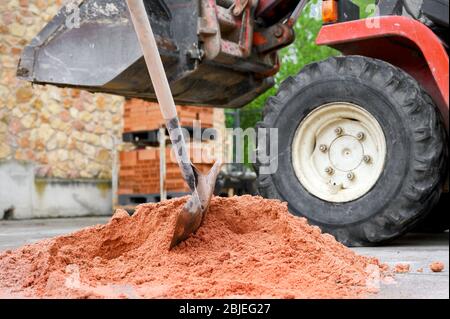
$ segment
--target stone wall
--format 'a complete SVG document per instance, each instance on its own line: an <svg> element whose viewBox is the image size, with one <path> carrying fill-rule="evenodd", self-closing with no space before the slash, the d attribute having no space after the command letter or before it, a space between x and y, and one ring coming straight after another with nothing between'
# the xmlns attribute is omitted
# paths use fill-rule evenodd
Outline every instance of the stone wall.
<svg viewBox="0 0 450 319"><path fill-rule="evenodd" d="M73 89L62 89L50 86L33 86L29 83L17 80L15 74L22 49L45 25L57 12L62 3L61 0L0 0L0 161L16 161L34 163L36 177L64 179L111 179L111 174L113 141L116 136L119 141L122 127L123 98L101 94L93 94Z"/></svg>
<svg viewBox="0 0 450 319"><path fill-rule="evenodd" d="M5 218L19 219L26 218L68 217L92 215L106 215L112 213L113 192L111 188L116 182L111 183L113 168L115 141L120 144L123 122L124 98L102 94L91 94L87 92L73 89L62 89L51 86L34 86L16 78L16 70L22 50L57 13L63 2L62 0L0 0L0 219ZM214 110L214 126L224 128L224 117L223 110ZM116 151L131 149L130 144L121 144ZM117 176L117 165L114 170Z"/></svg>

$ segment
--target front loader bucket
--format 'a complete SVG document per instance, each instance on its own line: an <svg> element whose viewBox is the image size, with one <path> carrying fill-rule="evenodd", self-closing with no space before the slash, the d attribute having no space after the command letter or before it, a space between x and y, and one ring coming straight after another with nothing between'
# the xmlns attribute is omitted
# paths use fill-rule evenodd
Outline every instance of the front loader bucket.
<svg viewBox="0 0 450 319"><path fill-rule="evenodd" d="M156 101L154 92L128 11L124 0L78 0L78 6L63 7L53 19L32 41L23 51L17 72L19 78L38 84L51 84L63 87L81 88L93 92L101 92ZM272 86L273 82L272 77L261 77L256 74L267 72L273 65L266 63L257 56L226 61L206 57L202 48L203 42L199 35L199 21L206 12L202 11L201 2L209 0L145 0L146 11L154 30L160 52L176 102L180 104L187 104L226 107L241 107Z"/></svg>

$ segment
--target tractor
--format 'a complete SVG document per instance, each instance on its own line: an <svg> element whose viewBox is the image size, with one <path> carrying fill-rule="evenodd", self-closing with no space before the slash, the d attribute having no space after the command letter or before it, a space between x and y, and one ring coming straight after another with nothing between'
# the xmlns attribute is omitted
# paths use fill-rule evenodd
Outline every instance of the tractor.
<svg viewBox="0 0 450 319"><path fill-rule="evenodd" d="M449 67L448 50L449 0L379 0L376 4L377 16L360 20L360 8L349 0L321 0L323 25L317 38L317 44L335 48L342 54L307 65L298 74L282 82L277 94L267 100L262 120L256 127L278 129L278 156L269 160L278 162L278 171L269 174L261 173L261 168L271 164L260 160L255 163L259 192L262 196L287 202L291 213L304 217L346 245L355 246L376 245L394 239L419 226L442 230L448 228L448 215L443 208L448 197ZM294 25L308 1L304 0L143 0L176 103L226 108L241 108L274 86L274 76L280 69L279 51L295 40ZM64 7L24 50L17 71L18 77L34 83L76 88L157 101L134 29L124 0L78 0L74 8ZM270 139L258 144L257 153L266 154Z"/></svg>

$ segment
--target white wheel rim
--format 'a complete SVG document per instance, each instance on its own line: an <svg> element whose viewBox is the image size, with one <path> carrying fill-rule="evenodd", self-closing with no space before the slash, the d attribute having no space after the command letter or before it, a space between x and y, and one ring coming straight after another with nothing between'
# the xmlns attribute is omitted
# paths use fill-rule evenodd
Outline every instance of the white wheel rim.
<svg viewBox="0 0 450 319"><path fill-rule="evenodd" d="M382 128L376 119L364 109L354 104L341 102L337 102L324 105L314 110L300 123L294 138L292 148L292 160L296 176L305 189L313 195L325 201L340 203L352 201L362 197L371 190L378 180L383 171L386 157L386 140Z"/></svg>

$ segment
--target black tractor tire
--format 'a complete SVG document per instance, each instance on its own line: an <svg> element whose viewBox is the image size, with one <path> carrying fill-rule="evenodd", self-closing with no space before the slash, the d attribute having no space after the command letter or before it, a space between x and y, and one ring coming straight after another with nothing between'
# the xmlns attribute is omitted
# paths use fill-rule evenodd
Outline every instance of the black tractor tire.
<svg viewBox="0 0 450 319"><path fill-rule="evenodd" d="M446 231L450 229L450 215L448 211L448 208L450 204L449 200L450 198L449 193L442 193L441 197L438 203L432 210L428 216L422 221L414 231L425 233L441 233Z"/></svg>
<svg viewBox="0 0 450 319"><path fill-rule="evenodd" d="M281 200L287 202L291 213L307 218L311 224L317 225L325 232L334 235L338 241L348 246L371 246L386 242L398 237L412 229L425 218L439 199L445 175L447 159L446 134L440 114L429 95L421 88L417 81L402 70L383 61L359 56L331 57L324 61L307 65L297 76L288 78L281 86L277 95L268 99L263 116L263 121L257 124L257 128L278 128L278 170L272 174L259 174L258 179L259 192L263 197ZM346 102L358 105L370 113L379 123L383 130L386 140L387 153L384 169L376 183L370 191L358 199L343 203L332 203L315 197L304 188L296 176L292 162L292 143L297 129L302 120L316 108L332 102ZM269 154L269 136L266 144L258 143L258 154ZM261 162L261 157L257 155L256 171L260 173L260 168L269 164Z"/></svg>

